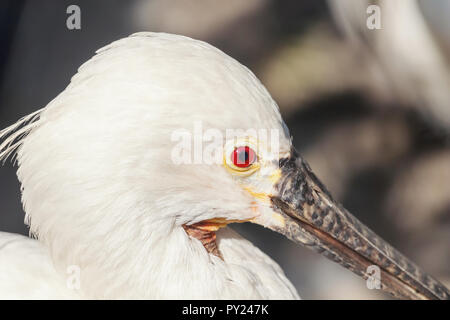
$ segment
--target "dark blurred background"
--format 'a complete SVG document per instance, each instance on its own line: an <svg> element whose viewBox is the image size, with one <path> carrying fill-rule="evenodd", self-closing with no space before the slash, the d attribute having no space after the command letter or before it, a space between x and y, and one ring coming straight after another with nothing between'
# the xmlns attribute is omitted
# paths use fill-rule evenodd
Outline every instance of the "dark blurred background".
<svg viewBox="0 0 450 320"><path fill-rule="evenodd" d="M199 0L66 1L56 0L27 1L21 0L1 0L0 8L0 128L6 127L25 115L44 106L66 87L79 66L93 55L95 50L117 39L138 31L160 31L182 34L210 42L252 69L267 87L277 102L294 138L295 145L335 196L357 217L417 263L449 286L450 282L450 23L450 0L425 1L405 0L387 1L343 0L318 1L232 0L225 1ZM233 227L279 262L304 299L387 298L381 292L366 289L365 282L339 266L308 250L294 245L276 234L255 226L245 224ZM27 234L20 198L20 189L13 164L8 161L0 171L0 230ZM77 4L81 10L81 30L69 30L66 26L67 6ZM370 15L366 11L371 3L381 7L381 29L370 30L365 23Z"/></svg>

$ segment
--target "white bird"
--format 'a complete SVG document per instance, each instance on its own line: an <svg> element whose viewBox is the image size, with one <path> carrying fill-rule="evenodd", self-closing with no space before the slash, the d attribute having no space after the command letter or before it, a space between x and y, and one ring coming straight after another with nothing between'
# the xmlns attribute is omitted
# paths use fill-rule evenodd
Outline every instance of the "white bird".
<svg viewBox="0 0 450 320"><path fill-rule="evenodd" d="M248 241L225 226L232 222L254 222L280 232L296 242L313 248L367 279L366 267L374 264L380 267L382 288L401 298L449 298L449 290L424 273L379 238L335 202L292 147L290 137L275 103L264 87L249 70L219 50L203 42L181 36L159 33L138 33L110 44L82 66L67 88L44 108L28 116L1 132L0 159L4 159L17 151L18 177L22 185L22 199L30 232L36 239L0 232L0 298L70 298L157 299L161 298L218 299L298 299L298 294L277 264ZM246 133L228 140L224 138L212 150L223 155L220 162L178 163L174 160L177 132L191 132L194 140L198 136L195 127L199 122L212 139L230 129L279 132L277 141L273 144L263 135Z"/></svg>

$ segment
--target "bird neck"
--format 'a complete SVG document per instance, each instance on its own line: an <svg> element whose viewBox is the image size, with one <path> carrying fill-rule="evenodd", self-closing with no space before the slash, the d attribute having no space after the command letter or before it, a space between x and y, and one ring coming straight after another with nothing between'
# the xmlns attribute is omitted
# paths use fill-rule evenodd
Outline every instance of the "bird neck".
<svg viewBox="0 0 450 320"><path fill-rule="evenodd" d="M200 241L190 238L182 226L178 226L172 221L152 221L151 230L142 225L133 227L127 223L116 226L112 231L101 233L94 227L90 233L86 233L83 239L72 243L70 251L66 250L65 254L55 252L57 245L53 245L54 259L60 271L67 274L67 270L76 266L79 271L80 279L80 294L89 298L154 299L163 298L167 299L190 298L195 299L200 298L223 297L223 287L227 282L227 273L224 261L220 258L207 252Z"/></svg>

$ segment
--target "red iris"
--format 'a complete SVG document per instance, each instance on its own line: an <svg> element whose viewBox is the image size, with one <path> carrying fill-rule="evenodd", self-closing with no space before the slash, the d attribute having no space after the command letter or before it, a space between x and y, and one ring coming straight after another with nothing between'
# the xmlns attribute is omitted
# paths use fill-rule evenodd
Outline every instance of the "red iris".
<svg viewBox="0 0 450 320"><path fill-rule="evenodd" d="M251 148L247 146L243 146L235 148L231 155L231 159L233 163L236 167L242 168L246 168L248 167L255 162L256 158L256 154L254 150Z"/></svg>

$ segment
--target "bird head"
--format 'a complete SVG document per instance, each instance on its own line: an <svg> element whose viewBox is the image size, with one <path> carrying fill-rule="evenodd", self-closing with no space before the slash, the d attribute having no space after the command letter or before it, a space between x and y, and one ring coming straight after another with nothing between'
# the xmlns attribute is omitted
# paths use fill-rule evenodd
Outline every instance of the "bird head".
<svg viewBox="0 0 450 320"><path fill-rule="evenodd" d="M23 187L23 201L31 231L50 248L55 261L82 265L86 273L100 268L104 273L127 264L127 274L148 273L148 256L173 257L178 254L176 248L193 246L202 250L198 257L218 265L228 262L215 240L215 232L231 223L248 222L259 224L282 234L295 242L312 248L365 278L369 277L367 267L374 265L380 267L382 288L401 298L449 298L448 291L434 279L425 274L361 223L334 200L293 147L290 135L271 96L251 71L219 50L203 42L180 36L150 33L140 33L113 43L97 52L93 58L81 66L68 87L39 113L39 119L33 122L18 150L18 175ZM168 260L152 265L152 273L156 275L170 264ZM103 276L103 282L112 282L111 277ZM99 281L99 277L91 277L92 284ZM123 282L131 280L123 275Z"/></svg>

